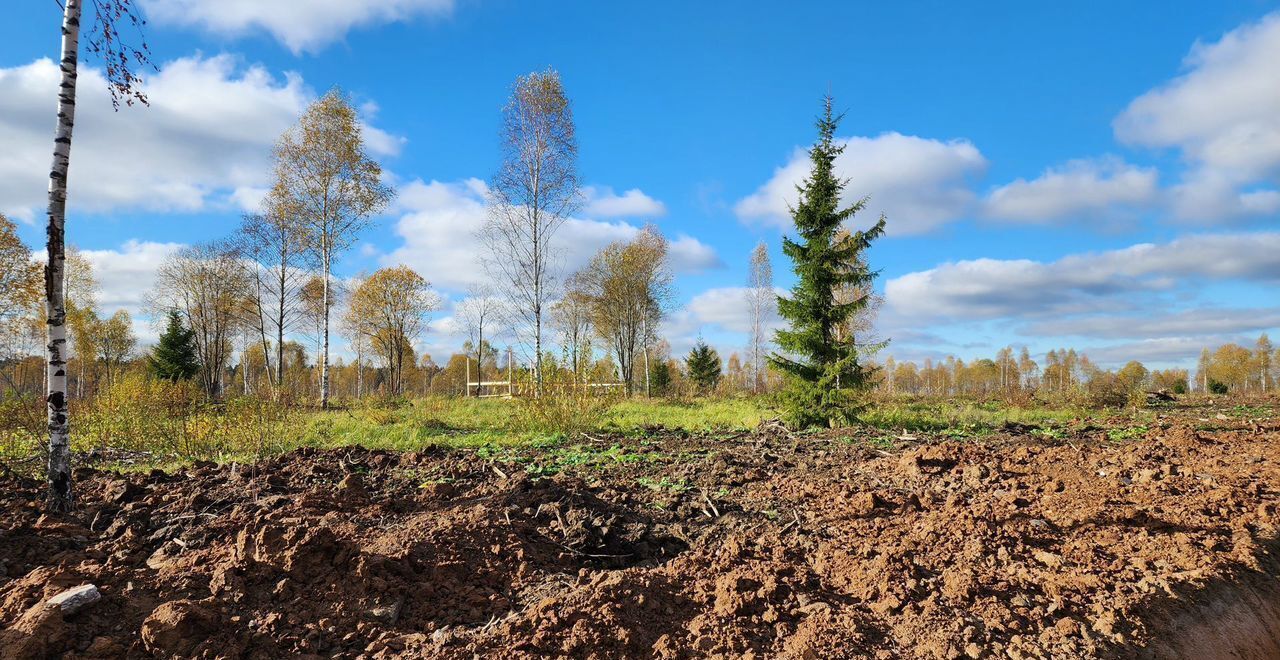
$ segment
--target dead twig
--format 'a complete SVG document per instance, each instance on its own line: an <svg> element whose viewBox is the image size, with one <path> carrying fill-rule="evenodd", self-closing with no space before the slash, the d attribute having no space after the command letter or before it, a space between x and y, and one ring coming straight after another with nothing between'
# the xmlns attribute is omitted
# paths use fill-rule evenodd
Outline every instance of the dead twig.
<svg viewBox="0 0 1280 660"><path fill-rule="evenodd" d="M721 516L721 515L718 509L705 491L704 490L702 494L704 500L714 513L714 517L717 518Z"/></svg>

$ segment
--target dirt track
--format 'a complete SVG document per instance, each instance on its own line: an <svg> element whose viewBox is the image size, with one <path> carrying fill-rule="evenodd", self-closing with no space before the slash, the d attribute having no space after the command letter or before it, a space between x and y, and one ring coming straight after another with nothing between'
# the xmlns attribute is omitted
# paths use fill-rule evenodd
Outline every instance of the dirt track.
<svg viewBox="0 0 1280 660"><path fill-rule="evenodd" d="M484 456L470 452L374 453L359 449L291 454L255 467L203 465L181 474L121 477L82 469L80 510L65 521L40 515L37 484L0 478L0 657L405 657L772 657L797 658L1130 657L1267 658L1280 656L1280 422L1272 409L1260 419L1221 419L1197 410L1174 413L1144 438L1113 442L1098 428L1050 441L1013 429L981 442L921 438L886 452L860 440L870 431L794 436L774 427L730 437L691 437L658 431L645 438L597 438L581 450ZM86 582L99 586L104 598L67 618L42 603L60 591ZM1196 432L1201 419L1220 430Z"/></svg>

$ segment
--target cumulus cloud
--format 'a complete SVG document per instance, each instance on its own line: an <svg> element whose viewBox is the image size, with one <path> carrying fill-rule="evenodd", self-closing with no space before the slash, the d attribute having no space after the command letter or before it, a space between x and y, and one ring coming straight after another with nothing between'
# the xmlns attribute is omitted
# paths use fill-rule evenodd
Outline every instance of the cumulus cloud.
<svg viewBox="0 0 1280 660"><path fill-rule="evenodd" d="M415 181L401 187L398 203L404 214L397 222L396 231L403 240L402 245L381 259L386 264L404 263L412 267L438 287L457 291L490 282L480 259L486 252L476 234L485 222L487 186L483 181L473 178L459 182ZM623 221L611 222L569 217L556 234L554 248L565 272L571 272L585 265L594 253L611 242L632 239L642 228ZM671 265L678 274L696 273L723 265L713 248L690 236L678 233L670 242Z"/></svg>
<svg viewBox="0 0 1280 660"><path fill-rule="evenodd" d="M835 162L836 175L850 180L843 202L848 204L868 195L872 198L865 212L866 218L874 218L883 212L888 218L887 232L896 236L927 233L971 210L975 198L968 181L986 170L986 160L975 146L967 140L942 141L890 132L874 137L853 137L839 140L846 150ZM797 147L787 163L776 170L771 178L755 192L738 202L733 209L740 219L786 228L790 226L788 207L796 202L796 187L807 175L810 165L806 148Z"/></svg>
<svg viewBox="0 0 1280 660"><path fill-rule="evenodd" d="M1246 234L1215 234L1186 236L1165 244L1143 244L1105 252L1067 256L1056 261L978 259L949 263L889 280L885 288L887 305L896 313L908 318L980 320L1012 316L1062 315L1088 312L1132 310L1136 304L1132 295L1136 292L1166 291L1191 278L1222 280L1236 279L1263 282L1280 281L1280 262L1273 256L1280 251L1280 233L1262 232Z"/></svg>
<svg viewBox="0 0 1280 660"><path fill-rule="evenodd" d="M278 78L259 65L244 66L231 55L188 57L166 63L143 87L152 105L113 111L105 82L98 70L85 68L80 71L75 139L69 179L69 205L73 211L102 212L129 208L161 212L188 212L218 206L252 209L257 205L268 182L270 147L315 97L300 77L290 73ZM51 99L55 99L59 76L56 64L45 58L29 64L0 70L0 140L5 152L0 161L0 210L29 221L43 208L52 148ZM393 155L401 140L367 126L370 149L377 155Z"/></svg>
<svg viewBox="0 0 1280 660"><path fill-rule="evenodd" d="M583 213L589 217L603 218L626 217L659 217L666 214L666 207L662 202L647 195L639 189L629 189L619 196L610 187L588 187L584 190L587 200Z"/></svg>
<svg viewBox="0 0 1280 660"><path fill-rule="evenodd" d="M1118 139L1130 145L1178 149L1189 168L1182 183L1173 190L1174 211L1184 218L1215 221L1246 214L1272 213L1280 209L1280 193L1275 192L1275 177L1280 170L1280 87L1275 84L1276 62L1280 62L1280 13L1273 13L1254 23L1241 26L1212 43L1196 43L1184 61L1184 74L1136 98L1113 123ZM1247 190L1246 186L1263 183L1263 190Z"/></svg>
<svg viewBox="0 0 1280 660"><path fill-rule="evenodd" d="M98 284L98 304L100 313L105 317L123 309L131 315L135 333L143 344L153 343L157 336L157 329L149 317L145 302L147 296L155 286L156 273L164 260L182 248L183 244L130 240L115 249L80 250L79 254L91 265L93 274Z"/></svg>
<svg viewBox="0 0 1280 660"><path fill-rule="evenodd" d="M1104 158L1095 160L1073 160L1062 166L1048 169L1037 178L1029 181L1021 178L992 190L985 201L985 215L996 219L1032 223L1048 223L1064 220L1108 218L1146 206L1155 201L1158 194L1156 169L1132 166L1117 158Z"/></svg>
<svg viewBox="0 0 1280 660"><path fill-rule="evenodd" d="M296 54L303 52L315 53L327 45L344 37L346 33L355 28L406 20L420 16L446 16L454 9L454 0L318 0L296 1L230 0L142 0L148 17L159 24L195 27L224 36L240 36L259 31L266 32Z"/></svg>
<svg viewBox="0 0 1280 660"><path fill-rule="evenodd" d="M700 292L663 321L661 333L670 343L674 352L678 354L688 350L700 335L709 334L723 339L729 332L745 346L751 327L749 297L751 289L744 287L715 287ZM782 326L783 322L773 309L767 312L765 320L766 336L772 336L772 331ZM777 288L775 294L784 296L785 290ZM731 348L717 347L732 352Z"/></svg>

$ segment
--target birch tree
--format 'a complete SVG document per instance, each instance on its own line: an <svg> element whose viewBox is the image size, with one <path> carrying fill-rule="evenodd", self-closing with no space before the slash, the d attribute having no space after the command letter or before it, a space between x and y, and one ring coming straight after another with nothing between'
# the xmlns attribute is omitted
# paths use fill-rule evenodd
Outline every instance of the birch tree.
<svg viewBox="0 0 1280 660"><path fill-rule="evenodd" d="M508 288L514 312L533 334L535 396L541 396L543 384L542 331L544 308L555 295L556 276L551 245L554 235L564 221L582 203L577 172L577 144L572 112L558 72L551 69L518 77L504 111L500 134L502 161L489 186L489 216L479 235L491 254L486 264L492 278Z"/></svg>
<svg viewBox="0 0 1280 660"><path fill-rule="evenodd" d="M440 298L431 290L430 283L406 265L378 270L364 280L351 295L350 306L352 317L358 320L360 331L368 337L372 348L381 358L388 370L388 381L393 392L399 394L403 392L403 375L406 363L412 368L412 343L425 330L429 314L439 307Z"/></svg>
<svg viewBox="0 0 1280 660"><path fill-rule="evenodd" d="M113 383L121 365L133 352L137 344L137 339L132 330L132 318L126 310L121 309L116 311L112 316L98 323L95 329L97 352L97 357L103 364L108 387Z"/></svg>
<svg viewBox="0 0 1280 660"><path fill-rule="evenodd" d="M68 344L75 359L75 398L83 398L85 383L93 370L97 349L93 329L100 322L97 297L99 286L94 273L92 264L73 246L68 246L65 251L64 272L64 302Z"/></svg>
<svg viewBox="0 0 1280 660"><path fill-rule="evenodd" d="M302 286L299 291L299 296L302 320L308 337L313 340L315 349L314 379L318 387L323 337L326 326L326 318L332 309L345 294L343 287L337 282L326 283L321 277L312 275ZM305 359L300 362L305 364Z"/></svg>
<svg viewBox="0 0 1280 660"><path fill-rule="evenodd" d="M592 355L591 338L591 300L583 289L583 285L576 277L570 277L565 295L551 307L551 324L559 333L561 343L573 373L575 386L581 384L584 372L590 364Z"/></svg>
<svg viewBox="0 0 1280 660"><path fill-rule="evenodd" d="M487 287L472 287L467 298L457 306L456 315L469 339L475 348L477 364L477 383L474 394L478 397L481 393L483 376L486 328L492 329L501 312L500 303Z"/></svg>
<svg viewBox="0 0 1280 660"><path fill-rule="evenodd" d="M299 292L308 277L306 269L311 265L302 228L285 215L287 206L269 197L266 204L268 212L260 214L249 214L244 217L236 239L236 249L249 260L253 294L248 316L258 333L264 356L269 356L267 330L271 330L275 348L274 369L270 358L266 360L269 378L277 387L284 381L284 337L301 319Z"/></svg>
<svg viewBox="0 0 1280 660"><path fill-rule="evenodd" d="M653 330L661 320L672 297L672 278L668 264L668 244L655 227L645 227L631 242L616 242L602 249L575 278L590 301L592 326L616 357L622 380L626 383L628 394L635 389L635 362L638 353L647 362L648 348L653 339Z"/></svg>
<svg viewBox="0 0 1280 660"><path fill-rule="evenodd" d="M178 310L188 329L195 333L195 341L201 366L200 376L202 385L210 398L217 399L222 396L224 372L233 349L232 341L243 319L241 312L250 284L238 256L232 251L213 245L200 245L185 248L166 259L157 270L156 283L150 302L157 318L169 310Z"/></svg>
<svg viewBox="0 0 1280 660"><path fill-rule="evenodd" d="M16 226L0 213L0 363L16 356L20 338L36 316L35 309L40 299L41 279L41 267L32 260L32 251L21 241L16 232Z"/></svg>
<svg viewBox="0 0 1280 660"><path fill-rule="evenodd" d="M766 326L769 318L774 312L776 295L773 290L773 279L771 263L765 243L761 241L753 251L750 262L748 301L751 318L751 327L750 346L752 366L752 391L757 393L761 391L764 356L767 352Z"/></svg>
<svg viewBox="0 0 1280 660"><path fill-rule="evenodd" d="M394 197L394 190L383 182L381 166L367 155L357 113L343 93L335 88L311 105L296 124L279 139L274 151L276 183L271 193L272 213L297 223L302 229L306 246L320 266L322 323L322 343L320 361L320 405L327 408L329 398L330 292L332 266L337 257L352 247L359 233L371 223L374 216L383 211Z"/></svg>
<svg viewBox="0 0 1280 660"><path fill-rule="evenodd" d="M75 114L83 1L64 0L61 32L60 77L53 153L48 187L47 238L45 277L45 313L47 321L47 376L46 393L49 440L46 507L55 512L69 511L73 505L69 438L70 426L67 399L66 313L64 283L67 188ZM134 73L136 68L150 64L146 43L141 40L139 47L131 47L122 41L120 29L128 24L140 29L144 22L130 0L91 0L96 20L90 29L87 43L89 51L103 59L105 76L114 106L118 109L121 100L130 105L136 102L146 103L140 80Z"/></svg>
<svg viewBox="0 0 1280 660"><path fill-rule="evenodd" d="M364 365L365 355L369 347L368 337L362 332L362 320L359 316L360 310L348 305L347 306L340 323L340 329L342 336L346 339L351 350L355 352L356 356L355 366L356 370L356 399L362 399L364 392ZM364 278L359 278L352 282L352 288L358 291Z"/></svg>

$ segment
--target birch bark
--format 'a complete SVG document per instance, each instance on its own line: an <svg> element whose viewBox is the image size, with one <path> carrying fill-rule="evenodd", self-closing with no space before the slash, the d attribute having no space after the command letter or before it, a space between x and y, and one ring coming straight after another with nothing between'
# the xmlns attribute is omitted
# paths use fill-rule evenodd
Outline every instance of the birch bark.
<svg viewBox="0 0 1280 660"><path fill-rule="evenodd" d="M55 141L48 193L47 261L45 274L47 323L47 392L49 448L47 507L53 511L69 511L72 506L68 408L67 404L65 276L65 219L70 149L74 125L81 9L81 0L65 0L61 48L61 73Z"/></svg>

